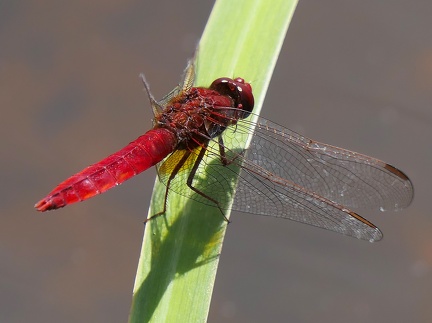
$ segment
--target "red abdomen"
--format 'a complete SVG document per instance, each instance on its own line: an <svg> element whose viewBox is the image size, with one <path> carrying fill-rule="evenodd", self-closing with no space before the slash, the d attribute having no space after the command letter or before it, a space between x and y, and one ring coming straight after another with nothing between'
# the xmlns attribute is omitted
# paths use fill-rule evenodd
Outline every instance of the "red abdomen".
<svg viewBox="0 0 432 323"><path fill-rule="evenodd" d="M95 195L102 193L111 188L140 173L159 162L174 150L177 144L177 139L173 132L163 128L157 128L149 131L135 140L119 151L111 155L99 162L86 168L58 185L47 197L38 202L35 206L39 211L45 211L60 208L72 203L85 200Z"/></svg>

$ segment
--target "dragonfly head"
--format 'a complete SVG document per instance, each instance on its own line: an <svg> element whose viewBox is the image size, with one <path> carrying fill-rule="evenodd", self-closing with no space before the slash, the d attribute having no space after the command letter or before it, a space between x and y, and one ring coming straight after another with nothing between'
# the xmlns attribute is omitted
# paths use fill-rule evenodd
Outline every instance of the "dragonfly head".
<svg viewBox="0 0 432 323"><path fill-rule="evenodd" d="M235 108L245 112L237 117L243 119L248 117L252 111L254 106L254 98L252 92L252 88L250 84L245 82L243 78L237 78L233 79L224 77L225 78L218 78L210 85L210 89L214 90L218 92L223 95L227 95L233 99Z"/></svg>

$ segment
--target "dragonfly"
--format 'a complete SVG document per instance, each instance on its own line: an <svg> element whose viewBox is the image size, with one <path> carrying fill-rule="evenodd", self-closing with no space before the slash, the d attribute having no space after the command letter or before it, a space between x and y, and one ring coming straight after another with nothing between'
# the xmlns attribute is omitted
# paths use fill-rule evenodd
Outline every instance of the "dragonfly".
<svg viewBox="0 0 432 323"><path fill-rule="evenodd" d="M166 186L164 209L149 219L166 213L168 192L175 192L219 209L224 219L228 209L244 212L289 219L372 242L382 239L382 232L372 223L353 211L358 209L399 210L408 206L413 198L413 184L405 173L393 166L375 158L313 140L254 114L254 98L251 84L239 77L233 79L226 77L218 78L208 87L194 87L195 65L190 61L180 84L159 102L154 98L145 77L140 74L154 113L153 128L115 153L81 171L61 183L44 198L34 205L38 211L54 210L97 195L156 165L159 178ZM237 148L241 138L251 138L248 149ZM238 178L236 189L232 190L234 178ZM228 203L235 192L234 203Z"/></svg>

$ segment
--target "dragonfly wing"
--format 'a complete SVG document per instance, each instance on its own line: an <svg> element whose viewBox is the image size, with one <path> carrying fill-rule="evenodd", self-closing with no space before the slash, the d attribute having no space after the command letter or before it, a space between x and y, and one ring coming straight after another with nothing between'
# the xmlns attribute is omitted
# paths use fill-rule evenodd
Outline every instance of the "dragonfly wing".
<svg viewBox="0 0 432 323"><path fill-rule="evenodd" d="M244 160L242 151L231 150L225 147L228 157L231 163L225 167L218 156L219 152L217 144L213 142L207 149L206 155L192 180L192 185L199 188L202 193L218 201L220 208L225 211L229 208L229 203L233 193L232 188L238 175L239 180L232 209L243 212L274 216L289 219L319 227L368 241L377 241L382 238L382 234L378 228L362 217L341 205L331 201L277 176L265 170L248 160ZM186 185L187 179L199 153L199 148L190 152L186 160L183 160L187 153L187 150L178 150L171 155L159 166L158 171L161 181L167 185L173 171L181 161L182 165L176 172L176 176L172 178L169 184L170 190L204 204L216 206L211 200L194 192Z"/></svg>
<svg viewBox="0 0 432 323"><path fill-rule="evenodd" d="M382 232L373 224L347 208L339 204L307 190L304 188L269 173L246 161L240 175L240 179L236 192L233 209L239 211L264 215L269 215L288 219L304 223L368 241L379 241L382 237Z"/></svg>
<svg viewBox="0 0 432 323"><path fill-rule="evenodd" d="M351 208L378 208L382 210L396 210L406 207L411 203L413 196L413 187L411 182L403 172L380 160L344 149L325 144L312 140L264 119L260 117L260 121L256 126L250 147L247 152L247 159L258 166L267 170L279 177L283 178L327 199ZM239 124L235 132L248 132L248 123Z"/></svg>

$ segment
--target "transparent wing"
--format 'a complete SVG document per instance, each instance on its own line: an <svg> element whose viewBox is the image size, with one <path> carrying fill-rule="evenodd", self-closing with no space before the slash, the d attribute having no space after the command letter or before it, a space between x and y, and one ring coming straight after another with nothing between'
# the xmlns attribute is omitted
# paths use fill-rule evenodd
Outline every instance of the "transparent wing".
<svg viewBox="0 0 432 323"><path fill-rule="evenodd" d="M403 172L380 160L365 155L312 140L264 119L260 118L253 135L252 141L247 153L248 161L280 177L288 180L304 188L328 199L351 208L377 208L381 210L397 210L408 206L413 198L413 187L411 181ZM247 130L247 123L239 125L237 131L242 132Z"/></svg>
<svg viewBox="0 0 432 323"><path fill-rule="evenodd" d="M381 231L371 223L349 209L362 207L386 209L398 209L409 205L413 197L413 187L407 176L396 168L374 158L343 149L317 142L261 118L253 132L249 132L250 122L241 121L235 126L228 127L222 134L223 142L231 144L223 146L229 165L223 165L221 154L221 142L212 139L206 148L206 156L202 160L197 157L202 147L197 147L183 163L170 183L171 190L205 204L215 205L207 196L217 200L219 207L223 210L228 209L235 180L239 176L234 203L232 208L239 211L285 218L305 223L369 241L375 241L382 238ZM181 150L172 154L159 168L160 179L166 184L172 171L184 155ZM235 149L242 135L253 135L250 147L245 151ZM189 178L192 186L198 187L204 195L196 194L185 184ZM193 177L189 175L194 163L201 163Z"/></svg>
<svg viewBox="0 0 432 323"><path fill-rule="evenodd" d="M304 223L368 241L377 241L382 238L382 234L378 228L374 225L354 212L343 206L307 190L295 184L268 174L263 170L259 170L254 164L250 169L248 160L241 173L241 179L236 190L236 192L233 209L239 211L279 217L288 219Z"/></svg>

